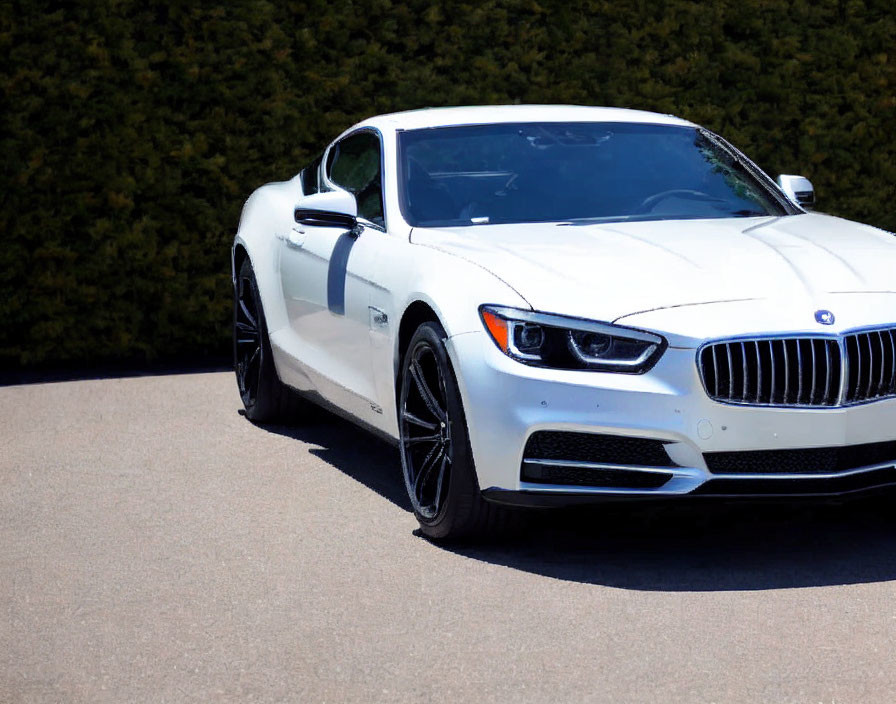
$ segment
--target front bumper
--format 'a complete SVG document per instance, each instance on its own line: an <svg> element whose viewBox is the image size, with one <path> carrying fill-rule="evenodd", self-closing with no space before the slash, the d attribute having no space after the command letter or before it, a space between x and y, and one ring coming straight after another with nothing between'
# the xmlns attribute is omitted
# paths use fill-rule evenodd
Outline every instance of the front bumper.
<svg viewBox="0 0 896 704"><path fill-rule="evenodd" d="M896 398L855 406L831 408L781 408L730 405L713 401L706 395L698 375L695 349L670 347L652 370L642 375L544 369L520 364L502 354L484 333L475 332L451 337L447 345L458 376L480 486L487 497L500 501L500 492L545 497L593 499L703 495L731 496L838 495L896 484L896 444L890 458L887 446L878 446L896 440ZM530 436L540 431L559 431L661 441L668 462L606 462L600 457L571 460L554 457L559 465L578 473L599 470L604 477L613 472L665 473L665 481L603 482L599 485L552 483L539 476L538 481L526 481L534 475L524 453ZM875 453L855 454L861 464L837 462L830 471L803 463L796 470L760 464L743 472L710 470L706 458L721 457L715 453L741 453L825 448L846 454L859 445L876 447Z"/></svg>

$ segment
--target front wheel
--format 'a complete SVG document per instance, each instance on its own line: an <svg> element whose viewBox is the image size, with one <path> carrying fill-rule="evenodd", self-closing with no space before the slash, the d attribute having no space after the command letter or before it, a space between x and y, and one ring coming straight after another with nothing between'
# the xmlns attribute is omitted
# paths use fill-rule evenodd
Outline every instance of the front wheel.
<svg viewBox="0 0 896 704"><path fill-rule="evenodd" d="M405 486L422 533L430 539L450 540L468 537L493 530L504 522L506 509L486 502L481 495L471 451L463 407L456 379L445 348L445 332L437 322L427 322L418 327L403 358L399 402L400 449Z"/></svg>

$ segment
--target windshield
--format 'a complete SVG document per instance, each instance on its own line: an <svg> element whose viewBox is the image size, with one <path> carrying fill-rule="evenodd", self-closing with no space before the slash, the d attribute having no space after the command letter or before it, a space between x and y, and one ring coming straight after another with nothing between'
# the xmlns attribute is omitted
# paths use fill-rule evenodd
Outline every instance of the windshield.
<svg viewBox="0 0 896 704"><path fill-rule="evenodd" d="M408 223L415 226L452 226L502 223L651 220L766 216L797 213L769 180L720 139L703 130L691 127L647 124L603 123L506 123L409 130L398 134L401 209Z"/></svg>

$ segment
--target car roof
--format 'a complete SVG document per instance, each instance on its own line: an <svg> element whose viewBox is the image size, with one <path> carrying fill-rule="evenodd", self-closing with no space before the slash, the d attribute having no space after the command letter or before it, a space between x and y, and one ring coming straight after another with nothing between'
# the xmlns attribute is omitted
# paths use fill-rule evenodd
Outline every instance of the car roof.
<svg viewBox="0 0 896 704"><path fill-rule="evenodd" d="M428 108L387 114L369 118L355 127L369 126L385 130L406 130L476 124L489 124L507 122L619 122L661 124L685 126L695 126L691 122L669 115L631 109L569 105L493 105L489 106L473 106Z"/></svg>

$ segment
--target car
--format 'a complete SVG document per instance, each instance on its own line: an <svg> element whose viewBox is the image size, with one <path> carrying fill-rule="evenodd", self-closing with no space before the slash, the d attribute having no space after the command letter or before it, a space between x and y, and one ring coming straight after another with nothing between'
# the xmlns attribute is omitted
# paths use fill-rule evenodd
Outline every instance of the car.
<svg viewBox="0 0 896 704"><path fill-rule="evenodd" d="M327 408L398 444L406 490L423 535L436 541L471 538L498 527L520 506L554 506L621 498L840 496L896 484L896 244L892 233L814 211L813 184L799 175L771 178L727 141L705 128L672 116L610 107L513 105L424 109L372 117L346 130L292 179L258 188L245 203L232 250L235 370L245 413L254 422L281 422Z"/></svg>

